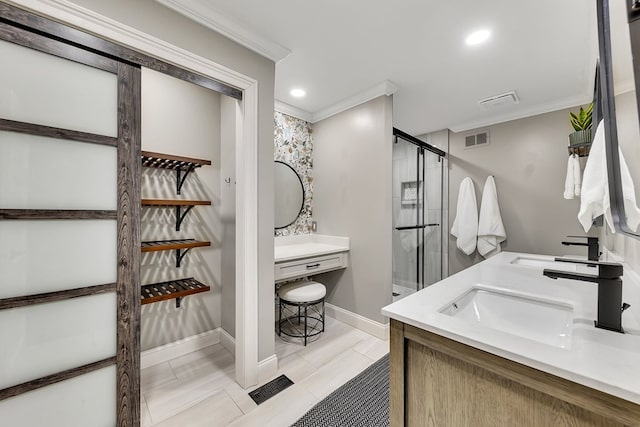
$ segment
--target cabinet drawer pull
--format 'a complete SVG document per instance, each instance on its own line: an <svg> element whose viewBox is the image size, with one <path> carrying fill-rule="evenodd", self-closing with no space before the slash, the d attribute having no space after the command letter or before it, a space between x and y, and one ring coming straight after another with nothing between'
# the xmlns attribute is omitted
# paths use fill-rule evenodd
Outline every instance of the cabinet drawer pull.
<svg viewBox="0 0 640 427"><path fill-rule="evenodd" d="M306 268L309 269L313 269L317 268L322 264L318 263L315 263L317 264L307 265L306 264Z"/></svg>

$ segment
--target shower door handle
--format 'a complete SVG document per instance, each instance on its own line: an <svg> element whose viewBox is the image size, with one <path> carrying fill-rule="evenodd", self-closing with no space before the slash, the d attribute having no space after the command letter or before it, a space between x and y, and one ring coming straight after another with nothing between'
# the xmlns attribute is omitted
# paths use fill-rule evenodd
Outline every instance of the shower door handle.
<svg viewBox="0 0 640 427"><path fill-rule="evenodd" d="M435 226L439 226L441 224L434 223L430 223L432 224L424 224L409 226L404 226L396 227L395 229L399 231L406 230L419 229L423 229L427 227Z"/></svg>

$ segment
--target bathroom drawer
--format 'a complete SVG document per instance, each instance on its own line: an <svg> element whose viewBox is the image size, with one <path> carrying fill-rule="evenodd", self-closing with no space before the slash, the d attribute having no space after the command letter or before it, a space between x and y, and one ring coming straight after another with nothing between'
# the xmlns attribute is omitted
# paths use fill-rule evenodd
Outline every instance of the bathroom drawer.
<svg viewBox="0 0 640 427"><path fill-rule="evenodd" d="M289 280L313 275L347 267L347 253L339 253L320 256L293 260L275 264L275 282Z"/></svg>

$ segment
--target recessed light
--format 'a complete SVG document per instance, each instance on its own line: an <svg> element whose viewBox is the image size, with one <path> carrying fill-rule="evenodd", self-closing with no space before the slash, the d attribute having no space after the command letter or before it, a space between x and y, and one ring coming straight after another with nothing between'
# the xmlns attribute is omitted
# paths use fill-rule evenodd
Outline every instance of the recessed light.
<svg viewBox="0 0 640 427"><path fill-rule="evenodd" d="M303 97L306 95L306 91L302 89L298 88L297 88L290 90L290 95L297 98Z"/></svg>
<svg viewBox="0 0 640 427"><path fill-rule="evenodd" d="M480 44L488 40L491 35L490 31L486 29L482 29L474 32L468 35L465 40L466 44L471 46Z"/></svg>

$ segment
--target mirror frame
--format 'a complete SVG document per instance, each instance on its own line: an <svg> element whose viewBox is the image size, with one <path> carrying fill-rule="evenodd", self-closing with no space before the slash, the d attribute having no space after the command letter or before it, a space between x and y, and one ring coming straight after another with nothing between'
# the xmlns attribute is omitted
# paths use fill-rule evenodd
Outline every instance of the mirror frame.
<svg viewBox="0 0 640 427"><path fill-rule="evenodd" d="M640 232L632 230L627 226L620 172L620 165L615 107L615 97L613 79L612 49L610 36L611 30L609 0L596 0L597 10L599 55L600 59L599 68L601 96L600 103L604 120L605 144L611 212L615 230L636 238L640 238ZM638 12L634 11L631 4L635 0L626 0L629 23L638 18ZM634 72L639 68L634 59ZM637 86L640 82L636 81Z"/></svg>
<svg viewBox="0 0 640 427"><path fill-rule="evenodd" d="M280 160L274 160L274 163L280 163L286 166L291 169L297 178L300 184L302 191L302 199L300 208L297 214L293 220L286 225L278 227L274 225L274 229L277 230L283 229L289 227L297 221L304 209L304 204L306 196L305 188L299 173L295 170L292 166L285 162ZM278 189L274 187L274 191L278 191Z"/></svg>

